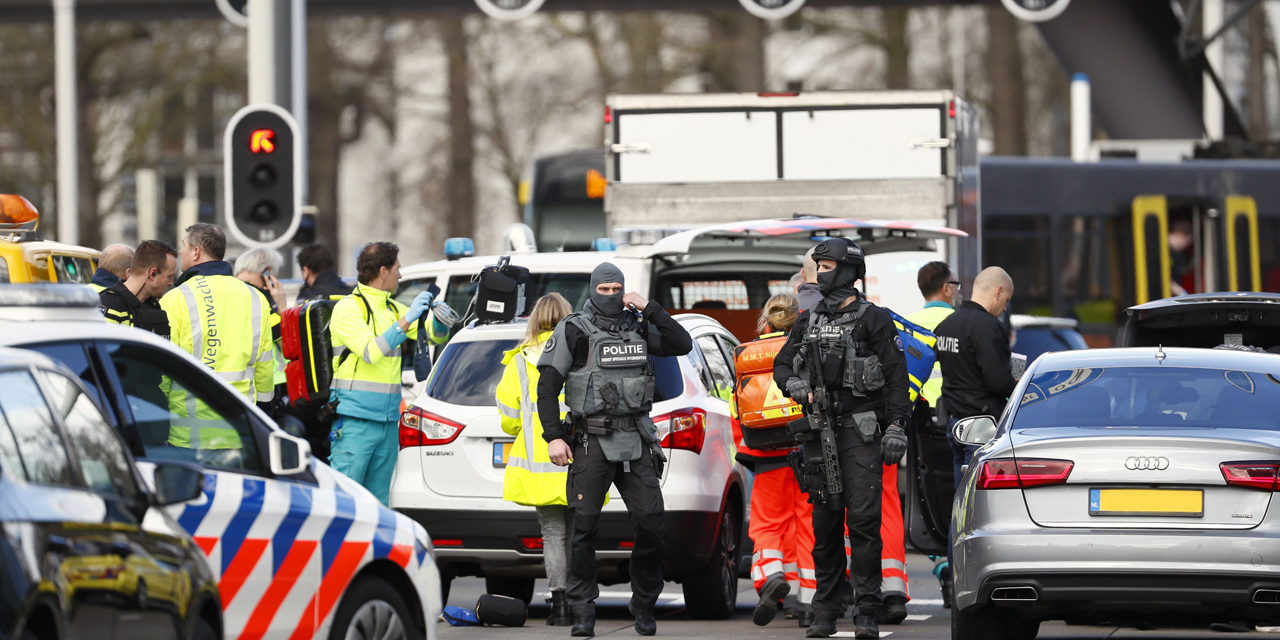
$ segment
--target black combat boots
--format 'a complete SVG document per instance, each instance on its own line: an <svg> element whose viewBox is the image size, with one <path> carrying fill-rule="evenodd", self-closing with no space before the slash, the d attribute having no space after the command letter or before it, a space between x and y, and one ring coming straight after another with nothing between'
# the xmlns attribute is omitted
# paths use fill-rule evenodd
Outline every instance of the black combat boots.
<svg viewBox="0 0 1280 640"><path fill-rule="evenodd" d="M855 628L855 639L862 640L878 639L880 636L876 615L857 614L854 616Z"/></svg>
<svg viewBox="0 0 1280 640"><path fill-rule="evenodd" d="M628 608L634 617L635 621L634 627L638 635L645 636L655 636L657 628L653 610L639 608L629 603Z"/></svg>
<svg viewBox="0 0 1280 640"><path fill-rule="evenodd" d="M836 626L834 617L826 613L819 613L815 615L814 622L808 628L806 632L806 638L828 638L836 633Z"/></svg>
<svg viewBox="0 0 1280 640"><path fill-rule="evenodd" d="M594 637L594 631L595 619L594 615L579 615L575 614L573 626L571 632L571 637Z"/></svg>
<svg viewBox="0 0 1280 640"><path fill-rule="evenodd" d="M566 592L563 590L554 590L550 593L552 597L546 600L551 606L546 621L547 626L571 626L574 622L573 616L566 599Z"/></svg>

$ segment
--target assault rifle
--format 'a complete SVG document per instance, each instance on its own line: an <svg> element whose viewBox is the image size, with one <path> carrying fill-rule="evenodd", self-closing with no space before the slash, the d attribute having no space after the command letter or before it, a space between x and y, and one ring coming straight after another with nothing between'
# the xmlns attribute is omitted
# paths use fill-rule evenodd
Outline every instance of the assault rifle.
<svg viewBox="0 0 1280 640"><path fill-rule="evenodd" d="M810 493L810 502L818 509L825 508L830 501L839 499L842 487L839 451L835 431L837 412L834 408L823 380L820 363L817 358L820 347L819 340L815 339L802 344L799 349L799 366L796 372L803 375L807 372L814 400L804 407L805 416L787 424L788 431L806 443L817 437L821 446L821 456L812 456L807 453L809 446L803 446L796 452L800 454L790 460L802 490Z"/></svg>

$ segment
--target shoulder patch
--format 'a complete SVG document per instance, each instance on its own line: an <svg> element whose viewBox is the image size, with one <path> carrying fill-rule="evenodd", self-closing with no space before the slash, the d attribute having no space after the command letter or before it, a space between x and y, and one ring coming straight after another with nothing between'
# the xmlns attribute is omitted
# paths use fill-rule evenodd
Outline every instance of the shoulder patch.
<svg viewBox="0 0 1280 640"><path fill-rule="evenodd" d="M896 346L899 351L903 351L904 349L903 342L902 342L900 334L896 333L893 336L893 340Z"/></svg>
<svg viewBox="0 0 1280 640"><path fill-rule="evenodd" d="M554 350L558 342L554 334L546 341L544 348L544 352L548 352Z"/></svg>

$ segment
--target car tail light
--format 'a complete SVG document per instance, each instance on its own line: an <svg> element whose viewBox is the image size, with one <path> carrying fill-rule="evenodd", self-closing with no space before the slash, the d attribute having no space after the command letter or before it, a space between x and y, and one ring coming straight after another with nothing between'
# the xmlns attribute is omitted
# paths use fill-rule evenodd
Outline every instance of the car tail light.
<svg viewBox="0 0 1280 640"><path fill-rule="evenodd" d="M1220 464L1220 470L1228 486L1237 486L1272 491L1280 490L1280 485L1277 481L1278 472L1280 472L1280 463L1274 462L1230 462Z"/></svg>
<svg viewBox="0 0 1280 640"><path fill-rule="evenodd" d="M634 541L628 540L624 540L619 542L618 547L624 549L634 549L635 545Z"/></svg>
<svg viewBox="0 0 1280 640"><path fill-rule="evenodd" d="M1066 482L1074 465L1073 461L1045 459L1002 459L984 461L978 480L978 489L1030 488L1030 487L1062 484Z"/></svg>
<svg viewBox="0 0 1280 640"><path fill-rule="evenodd" d="M411 407L402 414L399 430L399 444L401 449L409 447L426 446L436 446L448 444L454 441L465 426L417 407Z"/></svg>
<svg viewBox="0 0 1280 640"><path fill-rule="evenodd" d="M436 539L432 541L434 547L463 547L462 539Z"/></svg>
<svg viewBox="0 0 1280 640"><path fill-rule="evenodd" d="M523 547L527 550L544 550L544 540L540 537L519 537L520 541Z"/></svg>
<svg viewBox="0 0 1280 640"><path fill-rule="evenodd" d="M688 450L700 455L705 439L705 413L702 409L689 408L677 410L657 417L653 419L661 440L660 446L675 449Z"/></svg>

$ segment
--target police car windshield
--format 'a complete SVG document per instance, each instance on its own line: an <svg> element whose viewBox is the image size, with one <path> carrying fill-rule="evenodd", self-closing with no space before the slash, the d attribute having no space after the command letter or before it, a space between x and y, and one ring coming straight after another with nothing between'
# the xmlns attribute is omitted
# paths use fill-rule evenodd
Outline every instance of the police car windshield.
<svg viewBox="0 0 1280 640"><path fill-rule="evenodd" d="M1280 380L1272 374L1231 370L1166 367L1118 367L1114 368L1082 368L1039 373L1030 382L1021 399L1013 425L1014 429L1049 427L1176 427L1254 429L1275 430L1275 417L1280 411Z"/></svg>
<svg viewBox="0 0 1280 640"><path fill-rule="evenodd" d="M451 404L467 406L496 406L495 391L504 371L502 360L504 352L514 348L517 340L492 340L494 341L452 342L443 350L427 391L429 397Z"/></svg>

